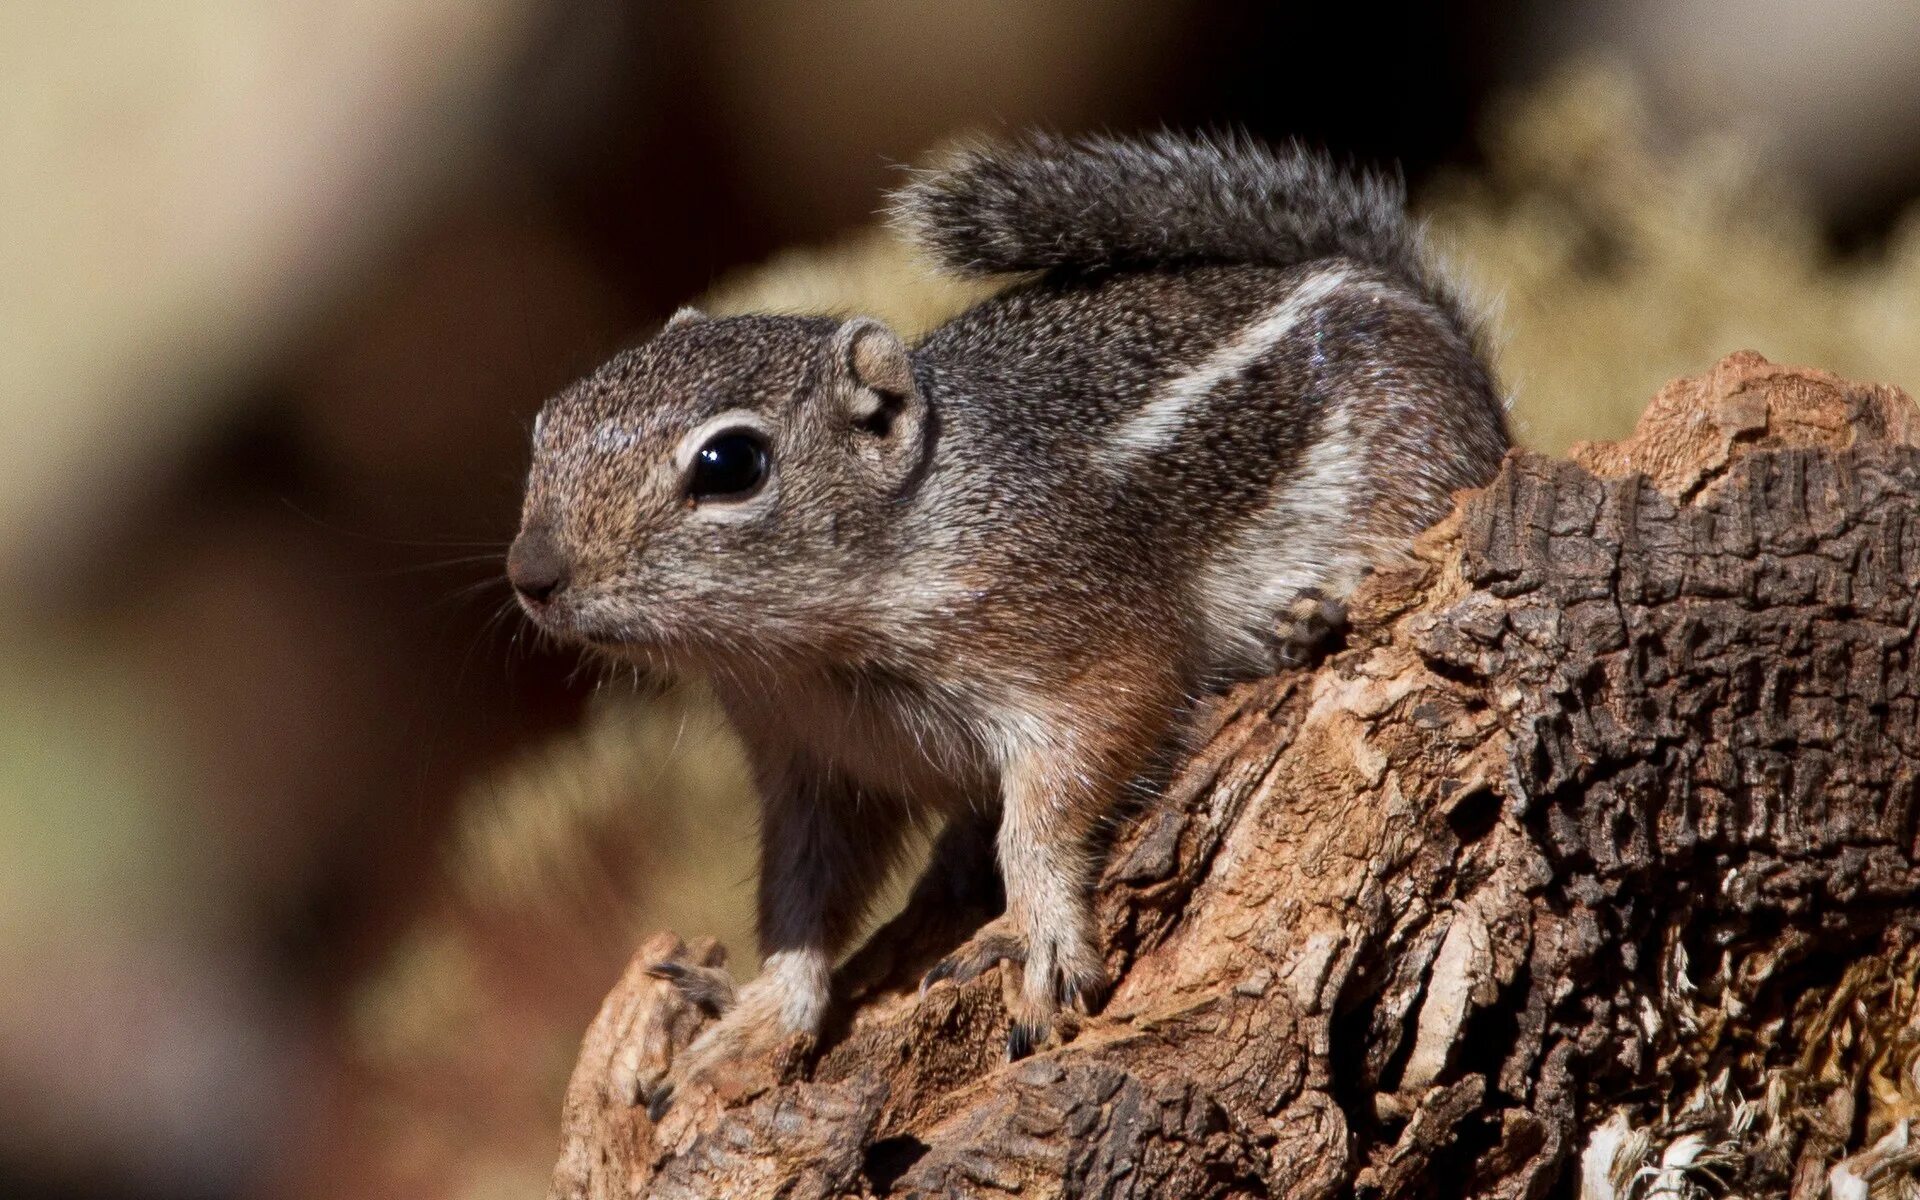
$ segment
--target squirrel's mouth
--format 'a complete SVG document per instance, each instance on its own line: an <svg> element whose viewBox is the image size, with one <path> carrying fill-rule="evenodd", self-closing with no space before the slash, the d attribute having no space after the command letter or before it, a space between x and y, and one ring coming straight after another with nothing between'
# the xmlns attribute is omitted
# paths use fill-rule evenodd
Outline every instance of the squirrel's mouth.
<svg viewBox="0 0 1920 1200"><path fill-rule="evenodd" d="M641 656L651 659L661 658L662 640L656 631L629 618L612 621L596 615L570 597L557 597L545 602L533 603L521 597L522 612L539 631L562 643L626 658Z"/></svg>
<svg viewBox="0 0 1920 1200"><path fill-rule="evenodd" d="M583 620L573 596L563 595L538 599L522 594L516 597L523 616L540 632L561 642L591 645L604 639L592 626L591 622Z"/></svg>

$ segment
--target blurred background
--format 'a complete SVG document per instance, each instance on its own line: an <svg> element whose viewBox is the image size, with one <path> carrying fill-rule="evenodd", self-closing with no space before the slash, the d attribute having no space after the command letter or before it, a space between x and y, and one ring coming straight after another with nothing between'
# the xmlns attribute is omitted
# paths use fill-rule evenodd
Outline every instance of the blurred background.
<svg viewBox="0 0 1920 1200"><path fill-rule="evenodd" d="M1920 387L1920 9L1909 0L1439 0L1413 5L1244 6L1209 0L640 3L636 0L13 0L0 6L0 1064L0 1194L9 1197L486 1197L540 1194L555 1146L559 1098L579 1034L644 929L718 934L749 968L753 825L736 755L695 693L655 694L526 640L499 578L533 414L547 393L653 329L678 304L864 309L921 328L972 294L924 275L874 224L880 190L947 137L1043 124L1059 128L1240 127L1403 168L1444 252L1496 313L1497 349L1522 438L1545 449L1623 433L1656 386L1734 349Z"/></svg>

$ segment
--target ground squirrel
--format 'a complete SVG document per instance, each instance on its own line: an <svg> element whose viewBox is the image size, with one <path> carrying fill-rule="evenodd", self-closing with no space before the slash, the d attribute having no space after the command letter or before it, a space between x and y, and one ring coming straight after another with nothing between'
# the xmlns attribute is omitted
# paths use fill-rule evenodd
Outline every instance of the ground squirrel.
<svg viewBox="0 0 1920 1200"><path fill-rule="evenodd" d="M660 334L549 401L537 423L521 529L508 557L509 578L539 628L613 656L707 677L746 744L762 799L761 972L674 1065L672 1084L821 1026L832 968L915 821L994 810L1006 912L933 974L966 978L1003 959L1020 965L1008 1047L1016 1057L1047 1036L1062 1004L1095 1004L1105 972L1088 913L1098 837L1125 789L1203 689L1290 662L1370 568L1397 554L1448 509L1451 492L1487 481L1508 446L1504 415L1463 306L1426 261L1397 181L1338 168L1315 152L1166 134L1142 139L1030 137L1011 146L962 152L893 196L900 226L948 270L1028 276L910 345L868 317L677 315Z"/></svg>

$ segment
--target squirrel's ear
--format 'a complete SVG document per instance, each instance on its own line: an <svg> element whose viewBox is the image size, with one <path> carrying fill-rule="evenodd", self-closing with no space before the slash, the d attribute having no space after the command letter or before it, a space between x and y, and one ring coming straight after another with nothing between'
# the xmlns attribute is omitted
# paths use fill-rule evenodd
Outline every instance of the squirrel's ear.
<svg viewBox="0 0 1920 1200"><path fill-rule="evenodd" d="M833 376L842 419L861 435L860 454L894 482L902 482L919 462L925 437L927 408L914 380L907 346L893 330L877 320L858 316L845 322L832 334L827 347L829 369Z"/></svg>
<svg viewBox="0 0 1920 1200"><path fill-rule="evenodd" d="M885 325L871 318L859 317L844 322L834 333L828 345L829 366L837 381L845 415L851 423L872 434L887 435L891 424L919 401L907 350L898 335Z"/></svg>
<svg viewBox="0 0 1920 1200"><path fill-rule="evenodd" d="M875 397L901 397L913 392L914 386L906 347L897 334L884 324L871 318L857 317L844 322L833 335L830 351L834 364L852 389L873 393Z"/></svg>
<svg viewBox="0 0 1920 1200"><path fill-rule="evenodd" d="M664 328L669 329L684 325L705 321L710 319L708 315L693 305L687 305L679 308L666 322Z"/></svg>

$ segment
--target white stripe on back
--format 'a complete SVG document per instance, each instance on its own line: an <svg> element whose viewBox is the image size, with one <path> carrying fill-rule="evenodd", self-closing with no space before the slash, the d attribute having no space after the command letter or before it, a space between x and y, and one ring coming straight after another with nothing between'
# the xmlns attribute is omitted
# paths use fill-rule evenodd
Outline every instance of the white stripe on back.
<svg viewBox="0 0 1920 1200"><path fill-rule="evenodd" d="M1170 445L1185 422L1187 412L1222 384L1241 375L1290 332L1295 325L1342 286L1353 272L1347 265L1334 265L1303 280L1284 300L1211 353L1190 370L1167 381L1144 406L1116 427L1109 441L1098 450L1099 458L1118 466Z"/></svg>

